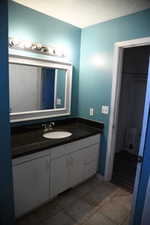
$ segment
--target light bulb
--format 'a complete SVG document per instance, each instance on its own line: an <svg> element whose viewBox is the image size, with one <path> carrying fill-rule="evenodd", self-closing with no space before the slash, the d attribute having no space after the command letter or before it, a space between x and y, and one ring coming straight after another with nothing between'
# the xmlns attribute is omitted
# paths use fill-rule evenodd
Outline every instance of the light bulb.
<svg viewBox="0 0 150 225"><path fill-rule="evenodd" d="M52 47L48 47L48 52L50 55L54 55L54 49Z"/></svg>
<svg viewBox="0 0 150 225"><path fill-rule="evenodd" d="M17 46L20 48L24 48L25 46L24 42L22 41L21 40Z"/></svg>
<svg viewBox="0 0 150 225"><path fill-rule="evenodd" d="M32 42L30 41L25 41L24 43L24 47L27 48L31 48L32 44Z"/></svg>
<svg viewBox="0 0 150 225"><path fill-rule="evenodd" d="M39 43L37 43L36 46L39 51L42 47L43 46Z"/></svg>

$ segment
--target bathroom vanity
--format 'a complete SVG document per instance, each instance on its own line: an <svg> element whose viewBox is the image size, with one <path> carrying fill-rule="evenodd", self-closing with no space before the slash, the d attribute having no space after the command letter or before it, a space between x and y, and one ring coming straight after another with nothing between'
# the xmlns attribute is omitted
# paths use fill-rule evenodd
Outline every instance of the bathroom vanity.
<svg viewBox="0 0 150 225"><path fill-rule="evenodd" d="M10 118L12 125L11 131L12 147L13 181L14 189L15 211L16 217L19 217L49 201L61 193L79 184L95 174L96 174L98 166L100 147L100 135L103 129L103 123L95 122L79 118L64 119L60 120L60 116L67 116L71 114L72 73L72 65L60 58L48 60L44 60L39 58L23 57L14 55L9 57L10 109ZM55 128L49 122L57 116L59 119L55 121ZM26 125L20 125L27 121ZM43 122L38 122L39 120Z"/></svg>
<svg viewBox="0 0 150 225"><path fill-rule="evenodd" d="M94 122L79 118L72 119L67 119L55 122L54 131L68 131L72 133L70 137L59 139L47 139L43 137L43 129L41 128L41 124L12 128L12 146L13 168L14 189L15 209L16 217L19 217L46 202L51 200L59 194L81 183L93 175L97 172L100 148L100 136L103 129L103 123Z"/></svg>

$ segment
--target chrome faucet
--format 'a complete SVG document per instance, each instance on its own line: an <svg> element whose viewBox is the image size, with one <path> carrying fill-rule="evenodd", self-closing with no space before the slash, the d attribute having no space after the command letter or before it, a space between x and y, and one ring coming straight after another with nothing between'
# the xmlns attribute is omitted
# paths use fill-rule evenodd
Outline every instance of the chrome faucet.
<svg viewBox="0 0 150 225"><path fill-rule="evenodd" d="M48 130L52 130L55 125L55 123L54 122L50 122L49 127L48 125Z"/></svg>
<svg viewBox="0 0 150 225"><path fill-rule="evenodd" d="M52 128L56 125L55 124L54 122L50 122L49 124L44 123L46 124L42 124L42 128L44 129L44 132L48 132L49 131L54 129Z"/></svg>

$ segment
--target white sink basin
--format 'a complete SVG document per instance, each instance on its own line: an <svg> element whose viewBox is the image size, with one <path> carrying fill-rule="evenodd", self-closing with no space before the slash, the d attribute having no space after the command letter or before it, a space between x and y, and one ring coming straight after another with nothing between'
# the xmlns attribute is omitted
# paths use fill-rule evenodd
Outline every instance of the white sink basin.
<svg viewBox="0 0 150 225"><path fill-rule="evenodd" d="M63 131L53 131L51 132L50 132L43 134L43 137L49 139L57 139L66 138L72 135L72 133L71 132Z"/></svg>

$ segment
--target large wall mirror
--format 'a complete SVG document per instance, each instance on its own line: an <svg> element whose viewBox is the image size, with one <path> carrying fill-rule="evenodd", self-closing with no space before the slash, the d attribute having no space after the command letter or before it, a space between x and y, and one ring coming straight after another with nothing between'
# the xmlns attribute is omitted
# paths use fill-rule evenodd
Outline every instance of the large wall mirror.
<svg viewBox="0 0 150 225"><path fill-rule="evenodd" d="M71 64L59 62L59 61L55 62L44 60L35 59L16 56L9 56L9 84L10 106L10 111L11 121L14 122L44 118L68 115L70 114L71 100L72 69Z"/></svg>

